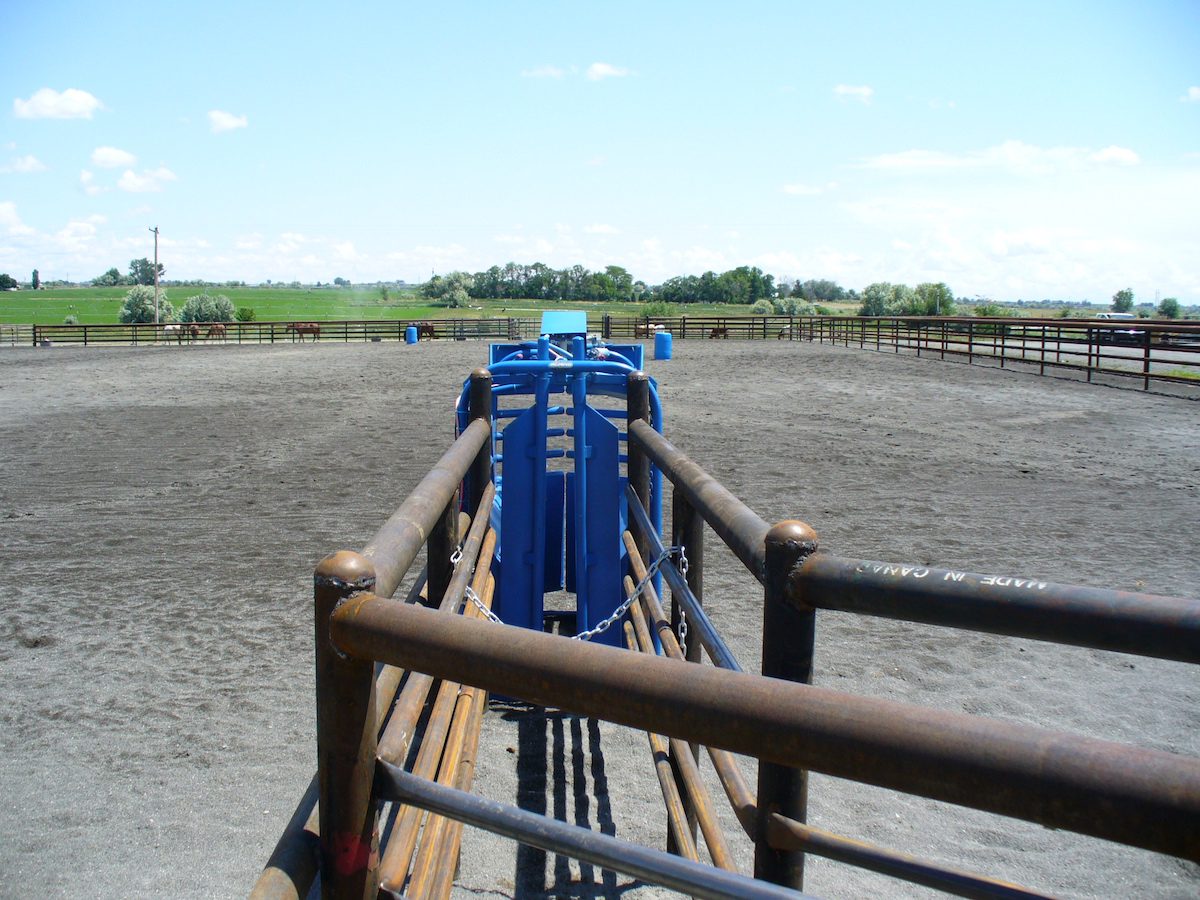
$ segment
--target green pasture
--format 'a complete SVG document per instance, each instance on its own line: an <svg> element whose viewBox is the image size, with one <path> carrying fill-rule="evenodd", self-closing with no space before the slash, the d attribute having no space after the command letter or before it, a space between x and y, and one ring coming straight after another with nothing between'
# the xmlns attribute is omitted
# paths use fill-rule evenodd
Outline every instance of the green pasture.
<svg viewBox="0 0 1200 900"><path fill-rule="evenodd" d="M643 314L646 304L517 300L473 300L473 308L453 309L431 305L412 289L403 292L391 287L385 302L378 287L324 288L252 287L208 287L189 285L163 287L163 293L178 312L190 296L206 292L228 296L236 308L253 308L257 321L416 320L432 318L537 317L546 309L582 309L590 313L634 316ZM74 314L80 324L115 324L128 287L73 287L0 292L0 324L62 324L65 318ZM747 315L750 308L738 305L692 304L676 307L676 315Z"/></svg>

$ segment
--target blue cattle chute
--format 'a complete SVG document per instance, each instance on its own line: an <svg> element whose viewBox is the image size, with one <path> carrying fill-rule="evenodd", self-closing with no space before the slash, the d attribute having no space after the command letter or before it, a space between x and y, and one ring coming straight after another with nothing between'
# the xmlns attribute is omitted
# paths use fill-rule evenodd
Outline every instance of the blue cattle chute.
<svg viewBox="0 0 1200 900"><path fill-rule="evenodd" d="M628 516L625 497L625 409L593 405L595 397L626 398L629 375L641 369L642 345L609 346L585 336L585 315L544 316L543 328L551 328L537 341L491 345L488 366L492 376L493 458L497 488L491 519L499 537L493 569L497 585L492 609L507 624L544 630L552 618L573 620L577 632L589 631L611 616L624 600L622 577L631 573L622 537ZM575 595L575 613L546 613L545 594L564 590ZM661 476L653 473L650 514L656 528L661 526ZM655 383L650 379L651 425L661 432L662 418ZM619 624L591 639L619 647L623 642ZM456 414L459 430L467 426L466 386Z"/></svg>

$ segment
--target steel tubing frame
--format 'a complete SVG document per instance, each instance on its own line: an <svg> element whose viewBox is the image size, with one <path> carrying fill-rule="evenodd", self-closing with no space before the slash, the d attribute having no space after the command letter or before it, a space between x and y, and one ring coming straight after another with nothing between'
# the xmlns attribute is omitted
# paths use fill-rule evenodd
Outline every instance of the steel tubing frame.
<svg viewBox="0 0 1200 900"><path fill-rule="evenodd" d="M695 665L682 672L680 662L562 639L525 629L449 616L360 594L343 602L330 617L331 642L343 653L415 669L527 700L754 756L771 763L812 770L1041 823L1200 861L1200 760L1004 722L849 695L826 689Z"/></svg>
<svg viewBox="0 0 1200 900"><path fill-rule="evenodd" d="M659 569L672 591L672 597L683 605L689 617L689 627L694 629L715 665L738 672L743 671L736 658L720 636L698 601L694 598L684 577L674 565L666 564ZM631 524L636 524L639 551L643 553L643 561L647 554L652 558L659 558L665 550L649 519L648 515L642 505L636 502L637 496L628 485L626 489ZM640 551L643 543L647 550Z"/></svg>
<svg viewBox="0 0 1200 900"><path fill-rule="evenodd" d="M904 854L818 829L772 812L768 822L767 839L774 848L802 851L881 873L895 878L936 888L948 893L967 897L1036 896L1023 888L973 873L938 866ZM718 779L734 812L746 835L756 841L758 832L758 803L734 756L725 750L709 746L707 750ZM683 655L651 586L646 587L639 610L645 621L652 623L667 657L679 660ZM630 535L626 531L624 539L635 575L640 579L645 575L645 568ZM636 622L635 606L630 611Z"/></svg>
<svg viewBox="0 0 1200 900"><path fill-rule="evenodd" d="M1028 638L1200 664L1200 602L1182 599L1039 581L1035 579L980 575L926 567L841 558L825 553L814 553L790 575L789 599L796 605Z"/></svg>
<svg viewBox="0 0 1200 900"><path fill-rule="evenodd" d="M791 890L624 841L607 835L424 780L382 762L376 772L375 787L380 796L414 805L517 840L527 845L581 859L698 897L725 900L729 897L770 900L805 897ZM632 655L626 650L608 648L617 653Z"/></svg>

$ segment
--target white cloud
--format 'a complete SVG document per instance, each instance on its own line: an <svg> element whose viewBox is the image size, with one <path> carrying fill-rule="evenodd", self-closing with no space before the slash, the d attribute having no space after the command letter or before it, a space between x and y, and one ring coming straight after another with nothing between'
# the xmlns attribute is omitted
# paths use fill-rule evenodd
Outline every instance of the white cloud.
<svg viewBox="0 0 1200 900"><path fill-rule="evenodd" d="M841 99L854 99L866 104L870 103L873 97L874 91L872 87L864 85L857 86L853 85L839 84L833 88L834 95Z"/></svg>
<svg viewBox="0 0 1200 900"><path fill-rule="evenodd" d="M563 69L552 65L545 65L526 70L521 71L521 77L530 78L546 78L561 79L567 72Z"/></svg>
<svg viewBox="0 0 1200 900"><path fill-rule="evenodd" d="M242 235L235 239L235 245L236 249L246 251L259 249L262 244L262 235L257 233Z"/></svg>
<svg viewBox="0 0 1200 900"><path fill-rule="evenodd" d="M0 227L10 230L23 227L21 220L17 212L15 203L11 201L0 201Z"/></svg>
<svg viewBox="0 0 1200 900"><path fill-rule="evenodd" d="M92 164L101 168L127 168L133 166L136 162L136 156L126 151L110 146L102 146L96 148L91 155Z"/></svg>
<svg viewBox="0 0 1200 900"><path fill-rule="evenodd" d="M337 259L343 261L356 261L362 259L362 255L358 253L353 243L349 241L335 243L333 246L334 254Z"/></svg>
<svg viewBox="0 0 1200 900"><path fill-rule="evenodd" d="M101 186L94 183L94 173L88 170L82 170L80 174L80 180L81 186L85 193L90 196L94 196L108 191L110 188Z"/></svg>
<svg viewBox="0 0 1200 900"><path fill-rule="evenodd" d="M1131 149L1115 146L1110 146L1090 155L1089 160L1103 164L1111 163L1125 166L1138 164L1140 159L1137 153Z"/></svg>
<svg viewBox="0 0 1200 900"><path fill-rule="evenodd" d="M601 235L615 235L620 234L620 230L609 224L598 223L583 227L583 231L588 234Z"/></svg>
<svg viewBox="0 0 1200 900"><path fill-rule="evenodd" d="M1135 165L1141 160L1136 152L1127 148L1112 146L1096 151L1075 147L1041 147L1010 139L993 147L957 154L929 150L917 149L873 157L864 162L865 168L896 171L923 171L985 169L1005 170L1029 174L1047 174L1082 168L1090 164L1104 165L1115 164L1124 166Z"/></svg>
<svg viewBox="0 0 1200 900"><path fill-rule="evenodd" d="M122 190L133 193L161 192L165 183L177 180L177 176L164 166L151 170L144 170L139 175L129 168L124 172L116 185Z"/></svg>
<svg viewBox="0 0 1200 900"><path fill-rule="evenodd" d="M50 88L42 88L35 92L28 100L14 99L13 110L17 118L30 119L51 118L58 119L91 118L95 111L103 108L103 104L94 96L86 91L70 88L60 93Z"/></svg>
<svg viewBox="0 0 1200 900"><path fill-rule="evenodd" d="M1179 98L1181 102L1200 102L1200 86L1190 86L1185 94Z"/></svg>
<svg viewBox="0 0 1200 900"><path fill-rule="evenodd" d="M0 166L0 173L6 174L13 173L30 174L45 171L47 167L42 162L32 155L25 155L14 159L8 164Z"/></svg>
<svg viewBox="0 0 1200 900"><path fill-rule="evenodd" d="M207 113L211 128L213 133L220 133L248 127L248 117L244 115L239 116L220 110L212 110Z"/></svg>
<svg viewBox="0 0 1200 900"><path fill-rule="evenodd" d="M589 80L596 81L613 77L623 77L630 74L630 70L601 62L595 62L588 67L585 74Z"/></svg>

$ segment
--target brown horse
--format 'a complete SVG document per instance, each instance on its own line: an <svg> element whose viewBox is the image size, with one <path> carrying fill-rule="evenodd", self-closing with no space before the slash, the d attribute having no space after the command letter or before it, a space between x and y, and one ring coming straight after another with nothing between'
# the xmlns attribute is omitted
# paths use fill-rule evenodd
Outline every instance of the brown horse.
<svg viewBox="0 0 1200 900"><path fill-rule="evenodd" d="M221 323L213 323L209 325L206 334L206 340L210 340L214 338L219 338L225 342L227 335L227 330L225 324Z"/></svg>
<svg viewBox="0 0 1200 900"><path fill-rule="evenodd" d="M434 325L421 322L423 323L417 323L417 332L418 340L423 339L436 339L436 331Z"/></svg>
<svg viewBox="0 0 1200 900"><path fill-rule="evenodd" d="M716 327L711 330L708 336L709 339L718 339L716 338L726 339L729 337L728 328L724 326Z"/></svg>
<svg viewBox="0 0 1200 900"><path fill-rule="evenodd" d="M302 341L304 335L311 334L315 343L320 337L320 324L311 322L294 322L287 325L285 331L293 333L293 342L298 338Z"/></svg>

